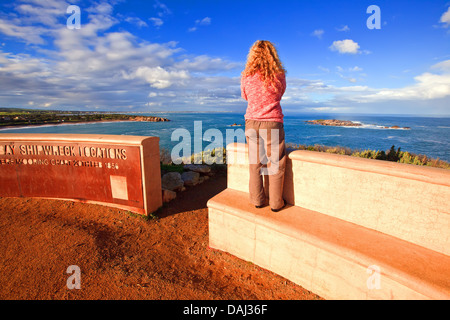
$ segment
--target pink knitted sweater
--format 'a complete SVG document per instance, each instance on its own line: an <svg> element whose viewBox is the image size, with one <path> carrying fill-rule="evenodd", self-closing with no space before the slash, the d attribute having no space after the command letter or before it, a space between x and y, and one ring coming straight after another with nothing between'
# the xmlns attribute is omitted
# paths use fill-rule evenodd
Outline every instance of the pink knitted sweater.
<svg viewBox="0 0 450 320"><path fill-rule="evenodd" d="M281 83L281 86L277 93L272 87L266 88L264 83L260 78L259 72L254 74L254 75L241 78L241 97L248 101L248 104L245 116L244 116L246 120L270 121L283 122L283 115L280 102L286 88L286 81L285 76L282 72L277 76Z"/></svg>

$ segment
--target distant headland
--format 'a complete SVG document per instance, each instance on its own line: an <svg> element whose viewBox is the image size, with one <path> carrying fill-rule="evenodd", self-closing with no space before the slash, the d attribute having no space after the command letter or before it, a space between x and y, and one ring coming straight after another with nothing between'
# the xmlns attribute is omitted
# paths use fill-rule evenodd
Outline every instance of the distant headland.
<svg viewBox="0 0 450 320"><path fill-rule="evenodd" d="M71 111L49 110L17 109L19 108L0 108L0 128L23 126L31 126L52 125L78 123L103 122L118 121L161 122L170 121L169 119L155 116L129 115L131 114L116 113L89 111Z"/></svg>
<svg viewBox="0 0 450 320"><path fill-rule="evenodd" d="M353 122L348 120L326 119L319 119L317 120L309 120L305 121L306 123L318 125L329 126L333 126L352 127L357 127L362 126L362 124L357 122ZM403 127L397 126L393 125L395 126L383 126L380 128L389 129L405 129L409 131L410 127Z"/></svg>

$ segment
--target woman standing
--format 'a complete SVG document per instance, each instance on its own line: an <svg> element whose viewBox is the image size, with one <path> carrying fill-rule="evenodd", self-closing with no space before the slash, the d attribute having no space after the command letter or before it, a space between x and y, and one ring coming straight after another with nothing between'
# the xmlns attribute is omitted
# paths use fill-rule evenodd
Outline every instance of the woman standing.
<svg viewBox="0 0 450 320"><path fill-rule="evenodd" d="M284 136L283 115L280 102L286 88L285 70L272 43L264 40L259 40L254 43L249 52L246 65L241 78L241 95L248 103L245 118L245 132L248 144L250 176L249 185L250 202L258 208L264 207L266 200L262 175L266 174L268 178L269 189L268 187L269 204L273 212L281 210L285 205L282 195L283 191L286 155Z"/></svg>

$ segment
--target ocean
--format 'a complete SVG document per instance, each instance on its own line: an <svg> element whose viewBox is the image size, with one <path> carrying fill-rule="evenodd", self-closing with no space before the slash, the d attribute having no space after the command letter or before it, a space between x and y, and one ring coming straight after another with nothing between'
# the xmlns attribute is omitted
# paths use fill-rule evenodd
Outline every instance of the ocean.
<svg viewBox="0 0 450 320"><path fill-rule="evenodd" d="M381 150L389 150L393 145L402 150L417 154L422 154L450 162L450 117L426 117L381 115L321 114L285 115L284 122L287 143L310 145L339 146L362 150L368 149ZM201 125L203 142L202 151L212 142L203 134L209 129L218 129L223 135L223 143L225 147L227 129L236 130L244 129L244 114L222 113L143 113L141 115L154 115L170 119L170 122L115 122L70 124L0 129L0 134L8 132L21 133L53 133L102 134L125 135L154 136L160 137L160 147L170 150L181 142L178 138L172 142L172 133L177 129L183 129L191 134L192 144L194 140L194 122ZM308 124L304 121L315 119L330 119L349 120L361 123L360 127L336 127ZM392 126L409 127L409 130L383 128ZM235 123L242 126L231 126Z"/></svg>

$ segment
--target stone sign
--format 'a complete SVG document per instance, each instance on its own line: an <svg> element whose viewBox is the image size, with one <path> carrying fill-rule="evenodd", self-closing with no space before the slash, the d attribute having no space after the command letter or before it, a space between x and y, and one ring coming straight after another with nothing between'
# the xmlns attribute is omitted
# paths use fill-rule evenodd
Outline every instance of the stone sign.
<svg viewBox="0 0 450 320"><path fill-rule="evenodd" d="M153 137L114 135L58 134L0 134L0 196L7 197L35 197L64 199L92 203L97 203L115 207L146 215L158 209L162 204L159 149L159 137Z"/></svg>

